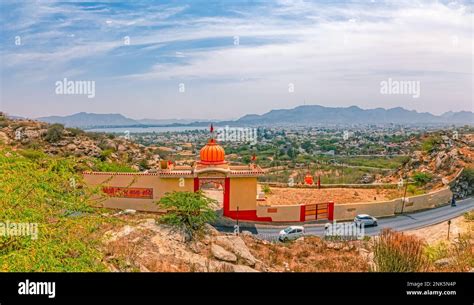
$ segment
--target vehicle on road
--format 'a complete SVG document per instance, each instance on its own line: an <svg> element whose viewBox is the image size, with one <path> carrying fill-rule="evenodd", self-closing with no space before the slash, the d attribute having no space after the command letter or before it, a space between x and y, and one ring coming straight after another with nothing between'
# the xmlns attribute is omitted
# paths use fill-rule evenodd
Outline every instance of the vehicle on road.
<svg viewBox="0 0 474 305"><path fill-rule="evenodd" d="M354 218L354 222L358 225L367 226L376 226L378 225L377 220L378 219L374 217L367 214L359 214Z"/></svg>
<svg viewBox="0 0 474 305"><path fill-rule="evenodd" d="M279 232L279 240L283 242L297 239L300 237L304 236L304 231L305 233L304 227L300 226L291 226L284 229Z"/></svg>

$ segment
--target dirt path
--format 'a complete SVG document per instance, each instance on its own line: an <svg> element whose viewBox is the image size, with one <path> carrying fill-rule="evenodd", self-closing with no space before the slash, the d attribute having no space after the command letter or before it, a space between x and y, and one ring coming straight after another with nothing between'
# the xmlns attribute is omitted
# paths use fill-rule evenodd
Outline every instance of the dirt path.
<svg viewBox="0 0 474 305"><path fill-rule="evenodd" d="M443 222L438 224L431 226L419 229L406 231L407 234L411 234L423 239L429 244L435 244L441 241L448 241L448 222ZM453 219L452 218L449 233L449 241L452 242L460 235L458 234L464 234L470 232L474 232L474 221L468 221L464 215L463 215Z"/></svg>

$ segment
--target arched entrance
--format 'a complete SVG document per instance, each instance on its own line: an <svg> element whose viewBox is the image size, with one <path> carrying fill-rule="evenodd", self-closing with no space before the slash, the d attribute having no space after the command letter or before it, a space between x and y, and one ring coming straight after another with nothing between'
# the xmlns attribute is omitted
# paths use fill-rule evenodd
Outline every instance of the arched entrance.
<svg viewBox="0 0 474 305"><path fill-rule="evenodd" d="M222 208L224 217L225 215L226 217L229 209L230 193L230 179L221 173L205 172L207 173L203 173L194 179L194 191L202 191L210 198L215 199L219 203L219 207Z"/></svg>

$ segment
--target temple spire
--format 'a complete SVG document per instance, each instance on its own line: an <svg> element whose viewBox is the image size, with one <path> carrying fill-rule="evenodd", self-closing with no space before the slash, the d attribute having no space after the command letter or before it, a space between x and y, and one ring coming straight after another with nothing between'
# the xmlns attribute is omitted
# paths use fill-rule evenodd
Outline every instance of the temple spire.
<svg viewBox="0 0 474 305"><path fill-rule="evenodd" d="M210 129L211 137L211 141L214 141L214 127L212 123L211 124Z"/></svg>

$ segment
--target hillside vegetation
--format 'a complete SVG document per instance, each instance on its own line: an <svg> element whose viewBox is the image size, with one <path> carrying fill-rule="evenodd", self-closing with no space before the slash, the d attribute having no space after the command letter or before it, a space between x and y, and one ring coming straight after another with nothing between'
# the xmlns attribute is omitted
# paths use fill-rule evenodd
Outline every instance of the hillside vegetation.
<svg viewBox="0 0 474 305"><path fill-rule="evenodd" d="M81 187L81 175L77 175L75 159L68 158L49 157L40 153L36 154L12 151L8 149L0 148L0 204L0 219L9 223L26 223L37 227L37 236L0 236L0 270L21 272L32 271L106 271L105 266L101 262L103 254L98 250L100 234L100 227L110 220L101 217L91 205L90 197L92 193Z"/></svg>

